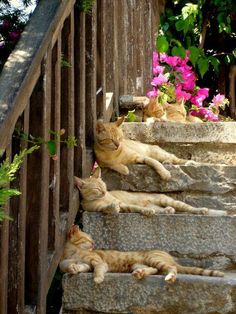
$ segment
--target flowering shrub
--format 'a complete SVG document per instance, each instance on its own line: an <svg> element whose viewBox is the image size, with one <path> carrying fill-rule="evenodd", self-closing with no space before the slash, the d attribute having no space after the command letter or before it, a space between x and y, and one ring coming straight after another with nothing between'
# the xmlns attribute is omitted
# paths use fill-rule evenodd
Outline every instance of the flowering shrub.
<svg viewBox="0 0 236 314"><path fill-rule="evenodd" d="M169 56L164 53L153 52L153 78L151 82L152 88L146 95L150 98L156 97L159 103L163 105L167 103L174 103L184 101L186 109L190 115L196 116L205 121L220 121L221 119L219 115L220 108L224 109L229 103L228 99L226 99L224 95L219 94L215 95L207 107L205 103L209 95L209 88L201 88L196 84L197 78L192 67L188 65L189 57L189 52L187 51L184 58L177 56Z"/></svg>

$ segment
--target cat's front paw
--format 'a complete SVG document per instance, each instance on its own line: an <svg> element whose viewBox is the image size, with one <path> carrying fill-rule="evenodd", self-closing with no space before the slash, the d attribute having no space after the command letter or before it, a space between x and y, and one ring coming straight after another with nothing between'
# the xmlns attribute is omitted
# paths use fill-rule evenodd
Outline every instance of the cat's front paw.
<svg viewBox="0 0 236 314"><path fill-rule="evenodd" d="M175 213L175 209L173 207L167 206L169 207L164 208L163 213L170 214L174 214Z"/></svg>
<svg viewBox="0 0 236 314"><path fill-rule="evenodd" d="M71 264L68 268L68 272L72 274L76 274L80 272L80 265L75 264Z"/></svg>
<svg viewBox="0 0 236 314"><path fill-rule="evenodd" d="M153 216L156 212L157 211L153 208L146 208L144 212L142 213L146 216Z"/></svg>
<svg viewBox="0 0 236 314"><path fill-rule="evenodd" d="M99 284L103 282L104 281L104 277L102 276L97 276L99 277L94 277L94 282L97 284Z"/></svg>
<svg viewBox="0 0 236 314"><path fill-rule="evenodd" d="M168 283L172 283L175 282L176 278L176 274L172 273L170 273L165 277L165 281Z"/></svg>
<svg viewBox="0 0 236 314"><path fill-rule="evenodd" d="M203 208L199 208L199 214L206 215L210 214L209 213L209 209L204 207Z"/></svg>
<svg viewBox="0 0 236 314"><path fill-rule="evenodd" d="M164 169L160 175L163 180L168 181L171 179L171 173L167 170L165 168L165 171Z"/></svg>
<svg viewBox="0 0 236 314"><path fill-rule="evenodd" d="M137 269L133 271L132 274L135 278L139 280L143 278L145 275L145 270L143 269Z"/></svg>
<svg viewBox="0 0 236 314"><path fill-rule="evenodd" d="M115 215L119 213L120 212L120 208L119 204L112 203L110 207L111 210L111 214L115 214Z"/></svg>

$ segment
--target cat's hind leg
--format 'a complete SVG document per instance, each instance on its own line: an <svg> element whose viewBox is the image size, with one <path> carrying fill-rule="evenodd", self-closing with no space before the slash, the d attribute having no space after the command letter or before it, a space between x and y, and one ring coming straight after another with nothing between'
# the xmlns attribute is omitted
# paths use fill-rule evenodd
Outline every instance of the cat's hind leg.
<svg viewBox="0 0 236 314"><path fill-rule="evenodd" d="M149 156L159 161L164 163L179 164L184 164L190 160L188 160L179 158L173 154L168 152L156 145L151 148L150 147L150 152Z"/></svg>
<svg viewBox="0 0 236 314"><path fill-rule="evenodd" d="M202 207L204 208L197 208L185 203L181 201L175 200L172 198L163 194L161 194L151 202L155 203L154 204L165 207L173 207L176 211L177 212L184 212L194 214L198 214L207 215L209 211L208 208Z"/></svg>
<svg viewBox="0 0 236 314"><path fill-rule="evenodd" d="M134 264L132 267L132 274L135 278L140 280L141 279L149 275L153 275L157 273L158 271L157 269L146 265L140 264Z"/></svg>

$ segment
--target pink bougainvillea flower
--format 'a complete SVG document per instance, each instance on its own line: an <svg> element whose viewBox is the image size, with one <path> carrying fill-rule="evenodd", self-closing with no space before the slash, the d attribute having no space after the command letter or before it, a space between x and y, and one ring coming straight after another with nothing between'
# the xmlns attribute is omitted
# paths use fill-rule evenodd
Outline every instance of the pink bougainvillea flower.
<svg viewBox="0 0 236 314"><path fill-rule="evenodd" d="M178 85L176 88L175 92L176 96L176 99L179 101L184 100L186 101L190 99L192 95L191 94L184 91L182 89L181 85Z"/></svg>
<svg viewBox="0 0 236 314"><path fill-rule="evenodd" d="M203 102L208 96L209 92L209 88L201 88L197 91L196 95L191 97L191 102L198 107L201 107L203 103Z"/></svg>
<svg viewBox="0 0 236 314"><path fill-rule="evenodd" d="M156 86L160 85L167 82L168 80L168 78L164 75L160 73L156 78L155 76L151 82L151 85Z"/></svg>
<svg viewBox="0 0 236 314"><path fill-rule="evenodd" d="M181 58L176 56L167 56L166 61L164 61L168 64L173 67L177 66L177 65L179 62Z"/></svg>
<svg viewBox="0 0 236 314"><path fill-rule="evenodd" d="M156 91L158 90L154 89L152 90L147 93L147 97L152 98L153 97L157 97L158 92Z"/></svg>
<svg viewBox="0 0 236 314"><path fill-rule="evenodd" d="M153 53L153 61L152 59L153 63L152 66L153 64L153 68L154 68L159 65L159 57L157 52L155 50Z"/></svg>
<svg viewBox="0 0 236 314"><path fill-rule="evenodd" d="M227 104L228 103L228 99L226 98L225 97L225 96L219 93L220 94L215 95L213 98L211 104L210 102L210 107L214 107L215 109L219 110L220 107L224 107L226 103Z"/></svg>
<svg viewBox="0 0 236 314"><path fill-rule="evenodd" d="M160 53L160 57L159 58L160 62L166 62L166 61L168 57L168 55L164 53Z"/></svg>
<svg viewBox="0 0 236 314"><path fill-rule="evenodd" d="M153 67L153 73L154 75L163 74L163 73L165 69L165 67L163 66L158 65L155 67Z"/></svg>
<svg viewBox="0 0 236 314"><path fill-rule="evenodd" d="M216 122L220 120L217 114L213 113L211 109L203 107L199 107L201 108L194 109L190 111L190 115L199 117L200 118L207 121Z"/></svg>

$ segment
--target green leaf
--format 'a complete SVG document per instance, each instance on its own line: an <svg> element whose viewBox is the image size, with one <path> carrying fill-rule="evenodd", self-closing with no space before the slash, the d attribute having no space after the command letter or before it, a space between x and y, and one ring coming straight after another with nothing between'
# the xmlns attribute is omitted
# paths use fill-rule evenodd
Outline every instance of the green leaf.
<svg viewBox="0 0 236 314"><path fill-rule="evenodd" d="M214 69L217 73L219 70L220 61L215 57L211 56L210 55L209 59L211 63L214 68Z"/></svg>
<svg viewBox="0 0 236 314"><path fill-rule="evenodd" d="M169 45L169 44L165 36L158 36L156 43L157 51L160 53L164 53L168 51Z"/></svg>
<svg viewBox="0 0 236 314"><path fill-rule="evenodd" d="M135 122L137 119L135 112L135 108L134 110L128 111L128 113L126 117L128 123L129 122Z"/></svg>
<svg viewBox="0 0 236 314"><path fill-rule="evenodd" d="M232 52L233 55L236 59L236 47Z"/></svg>
<svg viewBox="0 0 236 314"><path fill-rule="evenodd" d="M53 141L51 140L47 142L47 145L50 156L54 156L56 153L56 143Z"/></svg>
<svg viewBox="0 0 236 314"><path fill-rule="evenodd" d="M200 58L197 63L200 74L203 79L204 74L207 72L209 66L208 59L206 58Z"/></svg>
<svg viewBox="0 0 236 314"><path fill-rule="evenodd" d="M172 55L177 56L181 56L179 57L184 58L186 54L186 52L184 48L182 47L173 47L171 53L172 51Z"/></svg>
<svg viewBox="0 0 236 314"><path fill-rule="evenodd" d="M180 20L176 22L175 25L177 31L181 31L184 30L185 26L185 21L181 20Z"/></svg>
<svg viewBox="0 0 236 314"><path fill-rule="evenodd" d="M190 57L190 60L194 66L195 66L200 54L200 52L199 48L195 47L196 46L192 46L190 47L189 48L190 54L189 59Z"/></svg>

